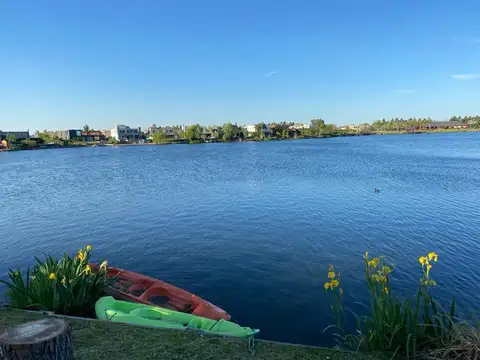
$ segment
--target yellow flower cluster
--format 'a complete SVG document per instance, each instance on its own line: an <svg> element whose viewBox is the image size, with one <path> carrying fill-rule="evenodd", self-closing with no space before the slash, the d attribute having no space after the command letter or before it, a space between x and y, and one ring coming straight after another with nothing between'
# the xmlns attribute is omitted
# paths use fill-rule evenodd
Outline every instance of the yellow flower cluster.
<svg viewBox="0 0 480 360"><path fill-rule="evenodd" d="M420 280L422 285L429 286L436 286L436 282L435 281L430 279L430 271L432 267L431 262L437 262L438 260L438 256L435 252L431 252L426 256L422 256L419 258L419 262L422 266L422 268L424 272L425 277Z"/></svg>
<svg viewBox="0 0 480 360"><path fill-rule="evenodd" d="M92 249L91 245L86 245L85 250L82 249L78 250L77 257L80 261L82 261L86 259L87 255L91 250Z"/></svg>
<svg viewBox="0 0 480 360"><path fill-rule="evenodd" d="M333 265L329 265L328 279L330 279L330 281L326 282L324 285L324 289L327 290L332 290L332 291L338 287L339 287L340 283L340 273L337 274L335 273Z"/></svg>
<svg viewBox="0 0 480 360"><path fill-rule="evenodd" d="M49 279L54 280L56 277L57 276L53 273L50 273L49 275Z"/></svg>
<svg viewBox="0 0 480 360"><path fill-rule="evenodd" d="M86 253L81 249L80 249L77 254L77 258L81 261L83 261L86 257Z"/></svg>
<svg viewBox="0 0 480 360"><path fill-rule="evenodd" d="M391 273L393 269L385 264L384 256L369 259L369 254L367 251L364 256L364 259L366 263L367 267L368 274L370 274L372 280L382 285L383 289L382 289L385 294L389 294L388 281L388 277L390 273Z"/></svg>

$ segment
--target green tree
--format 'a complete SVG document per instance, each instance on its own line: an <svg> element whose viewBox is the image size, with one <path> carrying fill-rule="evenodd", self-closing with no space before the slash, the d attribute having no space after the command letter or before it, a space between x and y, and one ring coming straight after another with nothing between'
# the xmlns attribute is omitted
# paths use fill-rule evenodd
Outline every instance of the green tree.
<svg viewBox="0 0 480 360"><path fill-rule="evenodd" d="M237 131L236 126L235 126L229 122L228 122L224 124L222 128L223 134L223 139L226 140L230 140L234 139L237 135Z"/></svg>
<svg viewBox="0 0 480 360"><path fill-rule="evenodd" d="M16 143L17 139L15 135L9 134L6 138L6 140L9 145L12 144Z"/></svg>
<svg viewBox="0 0 480 360"><path fill-rule="evenodd" d="M255 125L255 137L259 139L263 139L264 137L264 135L265 123L262 122Z"/></svg>
<svg viewBox="0 0 480 360"><path fill-rule="evenodd" d="M157 131L152 134L152 140L155 144L159 144L163 143L165 138L166 138L166 134L162 131Z"/></svg>
<svg viewBox="0 0 480 360"><path fill-rule="evenodd" d="M325 121L322 119L314 119L312 120L311 121L312 133L316 136L321 135L325 126Z"/></svg>
<svg viewBox="0 0 480 360"><path fill-rule="evenodd" d="M35 136L45 143L49 143L54 141L54 137L46 130L42 131L44 132L37 131L35 134Z"/></svg>
<svg viewBox="0 0 480 360"><path fill-rule="evenodd" d="M32 148L37 147L37 142L34 140L29 139L25 139L23 140L22 141L22 147L28 148Z"/></svg>
<svg viewBox="0 0 480 360"><path fill-rule="evenodd" d="M91 130L89 126L90 125L85 124L83 128L83 131L87 132Z"/></svg>
<svg viewBox="0 0 480 360"><path fill-rule="evenodd" d="M190 141L196 141L200 140L202 132L201 126L199 124L195 124L195 125L188 126L188 127L185 132L185 138Z"/></svg>

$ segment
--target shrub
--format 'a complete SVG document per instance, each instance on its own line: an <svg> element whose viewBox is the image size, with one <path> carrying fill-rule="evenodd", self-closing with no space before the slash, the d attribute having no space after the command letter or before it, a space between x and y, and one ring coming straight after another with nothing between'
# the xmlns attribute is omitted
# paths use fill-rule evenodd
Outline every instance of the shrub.
<svg viewBox="0 0 480 360"><path fill-rule="evenodd" d="M66 254L59 260L47 255L43 261L35 257L36 263L31 271L27 269L25 278L19 269L9 271L10 281L0 281L8 286L7 294L12 308L30 309L52 311L59 314L83 316L93 311L95 303L102 295L105 288L113 283L114 279L107 278L107 262L103 261L96 271L92 271L89 262L91 253L91 247L87 245L85 249L80 249L75 257L71 257Z"/></svg>
<svg viewBox="0 0 480 360"><path fill-rule="evenodd" d="M332 265L328 274L329 282L325 283L325 290L334 294L335 303L331 307L335 316L339 333L336 334L340 347L345 347L357 351L378 352L391 357L399 356L407 359L425 355L443 346L450 339L455 328L454 314L455 310L455 303L453 299L448 313L432 298L431 290L437 283L430 276L432 265L438 258L437 254L433 252L419 258L423 273L416 296L412 302L408 297L402 300L392 296L390 276L395 267L386 261L385 257L369 258L368 253L364 255L365 276L371 297L369 312L368 316L357 316L357 330L355 334L347 334L345 330L345 318L342 303L342 297L343 291L340 287L339 274L334 273Z"/></svg>

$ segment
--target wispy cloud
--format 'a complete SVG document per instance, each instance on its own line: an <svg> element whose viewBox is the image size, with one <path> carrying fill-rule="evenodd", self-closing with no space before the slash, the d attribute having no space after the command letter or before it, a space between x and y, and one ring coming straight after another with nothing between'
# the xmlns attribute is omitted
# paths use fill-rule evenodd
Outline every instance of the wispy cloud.
<svg viewBox="0 0 480 360"><path fill-rule="evenodd" d="M410 89L398 89L393 91L394 93L401 94L409 94L413 93L417 91L417 89L413 89L414 88Z"/></svg>
<svg viewBox="0 0 480 360"><path fill-rule="evenodd" d="M268 72L263 75L266 77L270 77L275 75L279 72L275 71L270 71L272 72Z"/></svg>
<svg viewBox="0 0 480 360"><path fill-rule="evenodd" d="M459 80L470 80L480 78L480 73L471 73L467 74L456 74L452 75L452 79Z"/></svg>

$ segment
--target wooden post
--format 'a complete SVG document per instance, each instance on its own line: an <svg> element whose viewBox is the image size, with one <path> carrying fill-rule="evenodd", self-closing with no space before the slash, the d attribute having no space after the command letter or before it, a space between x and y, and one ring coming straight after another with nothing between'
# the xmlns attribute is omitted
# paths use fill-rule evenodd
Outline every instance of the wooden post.
<svg viewBox="0 0 480 360"><path fill-rule="evenodd" d="M52 317L15 326L0 334L0 359L11 360L73 360L73 349L72 334L70 325L67 321L57 318Z"/></svg>

